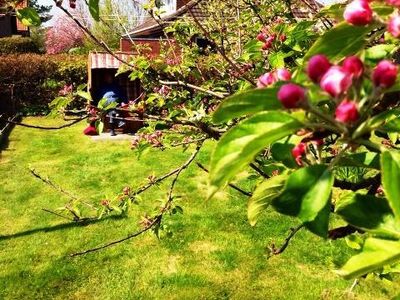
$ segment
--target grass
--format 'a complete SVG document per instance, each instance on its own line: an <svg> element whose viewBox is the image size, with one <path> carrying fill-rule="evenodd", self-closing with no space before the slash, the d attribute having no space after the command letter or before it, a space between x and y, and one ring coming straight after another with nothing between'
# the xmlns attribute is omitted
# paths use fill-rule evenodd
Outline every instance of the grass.
<svg viewBox="0 0 400 300"><path fill-rule="evenodd" d="M272 211L266 213L262 221L252 229L246 219L246 199L235 191L227 190L211 201L205 201L207 176L195 166L190 167L178 182L177 191L182 197L179 201L185 213L166 220L173 233L172 237L158 240L150 233L103 251L76 258L69 258L68 254L123 237L137 229L139 217L154 207L159 199L165 199L168 185L163 184L144 194L138 206L134 206L127 218L107 219L85 226L77 225L42 211L42 208L56 209L69 200L30 175L29 165L80 197L91 202L96 202L120 192L125 185L140 186L150 174L160 175L174 168L187 159L190 152L153 150L138 160L129 148L129 142L94 142L81 134L84 124L52 132L21 128L13 129L7 148L1 153L0 161L0 299L233 299L387 299L396 295L400 285L373 278L362 280L351 294L347 290L353 283L339 278L332 270L344 263L351 253L342 241L324 241L306 232L300 232L283 254L267 260L266 246L272 242L281 243L289 228L296 225L296 220L280 216ZM40 124L51 124L57 121L40 118L27 118L25 122ZM207 165L208 154L213 145L209 143L198 159Z"/></svg>

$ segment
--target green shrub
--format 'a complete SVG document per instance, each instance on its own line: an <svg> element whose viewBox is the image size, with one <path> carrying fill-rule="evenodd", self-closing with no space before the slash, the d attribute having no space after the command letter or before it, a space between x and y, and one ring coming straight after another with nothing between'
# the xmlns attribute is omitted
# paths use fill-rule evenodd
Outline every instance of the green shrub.
<svg viewBox="0 0 400 300"><path fill-rule="evenodd" d="M37 44L31 38L27 37L24 37L17 36L13 37L8 37L0 38L0 54L6 54L27 53L39 53L40 51Z"/></svg>
<svg viewBox="0 0 400 300"><path fill-rule="evenodd" d="M15 84L14 93L18 110L25 112L39 112L47 109L50 102L55 98L62 87L67 84L79 85L87 82L87 61L86 56L25 54L14 55L4 55L0 56L0 82L4 84Z"/></svg>

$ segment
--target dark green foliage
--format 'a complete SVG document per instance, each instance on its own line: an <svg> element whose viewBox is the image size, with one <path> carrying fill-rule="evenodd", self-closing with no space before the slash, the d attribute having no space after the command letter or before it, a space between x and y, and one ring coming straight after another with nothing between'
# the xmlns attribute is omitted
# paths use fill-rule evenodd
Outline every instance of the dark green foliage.
<svg viewBox="0 0 400 300"><path fill-rule="evenodd" d="M8 37L0 38L0 55L7 54L28 53L38 53L40 52L37 46L34 41L30 38L28 37L24 37L16 36L14 37Z"/></svg>
<svg viewBox="0 0 400 300"><path fill-rule="evenodd" d="M0 63L0 82L3 84L14 84L14 94L17 104L18 109L29 112L37 112L47 108L48 104L57 96L60 89L66 84L73 84L76 86L86 82L87 75L86 62L86 56L49 55L23 54L21 55L7 55L1 56Z"/></svg>

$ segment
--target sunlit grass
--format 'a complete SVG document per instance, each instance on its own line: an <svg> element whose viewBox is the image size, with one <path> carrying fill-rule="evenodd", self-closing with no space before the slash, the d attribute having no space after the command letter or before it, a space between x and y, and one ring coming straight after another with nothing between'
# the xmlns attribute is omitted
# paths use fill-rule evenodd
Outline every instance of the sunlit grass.
<svg viewBox="0 0 400 300"><path fill-rule="evenodd" d="M69 200L42 183L28 172L31 167L81 198L94 203L114 195L127 185L138 186L146 182L146 176L163 174L176 167L190 156L190 152L155 150L145 154L139 162L129 147L129 141L113 142L95 142L81 134L84 124L54 132L17 128L11 133L9 145L0 158L0 299L259 299L385 299L395 296L400 286L375 279L362 280L351 295L346 291L353 283L341 279L331 272L348 258L351 252L342 241L324 241L306 232L300 232L283 255L267 259L266 245L282 242L290 227L297 225L296 220L280 216L271 211L265 214L263 220L253 229L246 220L246 199L236 192L227 190L210 201L206 201L206 174L195 166L190 167L183 175L177 185L177 193L183 197L179 201L185 213L166 220L174 235L159 241L152 234L146 234L135 239L100 252L71 259L68 255L124 236L137 229L140 216L156 207L158 199L165 199L168 187L167 183L154 188L143 195L139 205L132 207L129 217L120 219L107 219L85 226L77 225L42 211L42 208L57 209ZM48 125L57 121L30 117L26 122ZM212 143L198 157L206 166Z"/></svg>

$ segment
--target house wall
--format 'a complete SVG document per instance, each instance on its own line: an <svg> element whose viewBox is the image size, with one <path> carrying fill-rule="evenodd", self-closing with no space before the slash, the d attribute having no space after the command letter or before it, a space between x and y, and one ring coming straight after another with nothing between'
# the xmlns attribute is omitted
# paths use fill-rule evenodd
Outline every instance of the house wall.
<svg viewBox="0 0 400 300"><path fill-rule="evenodd" d="M188 3L190 0L177 0L177 9L178 9Z"/></svg>
<svg viewBox="0 0 400 300"><path fill-rule="evenodd" d="M151 50L147 52L148 55L152 57L158 56L160 53L161 47L160 42L157 38L157 40L145 39L136 39L132 42L137 45L145 45L151 48ZM131 42L129 39L121 39L120 44L120 50L124 52L134 52L135 54L135 47Z"/></svg>

